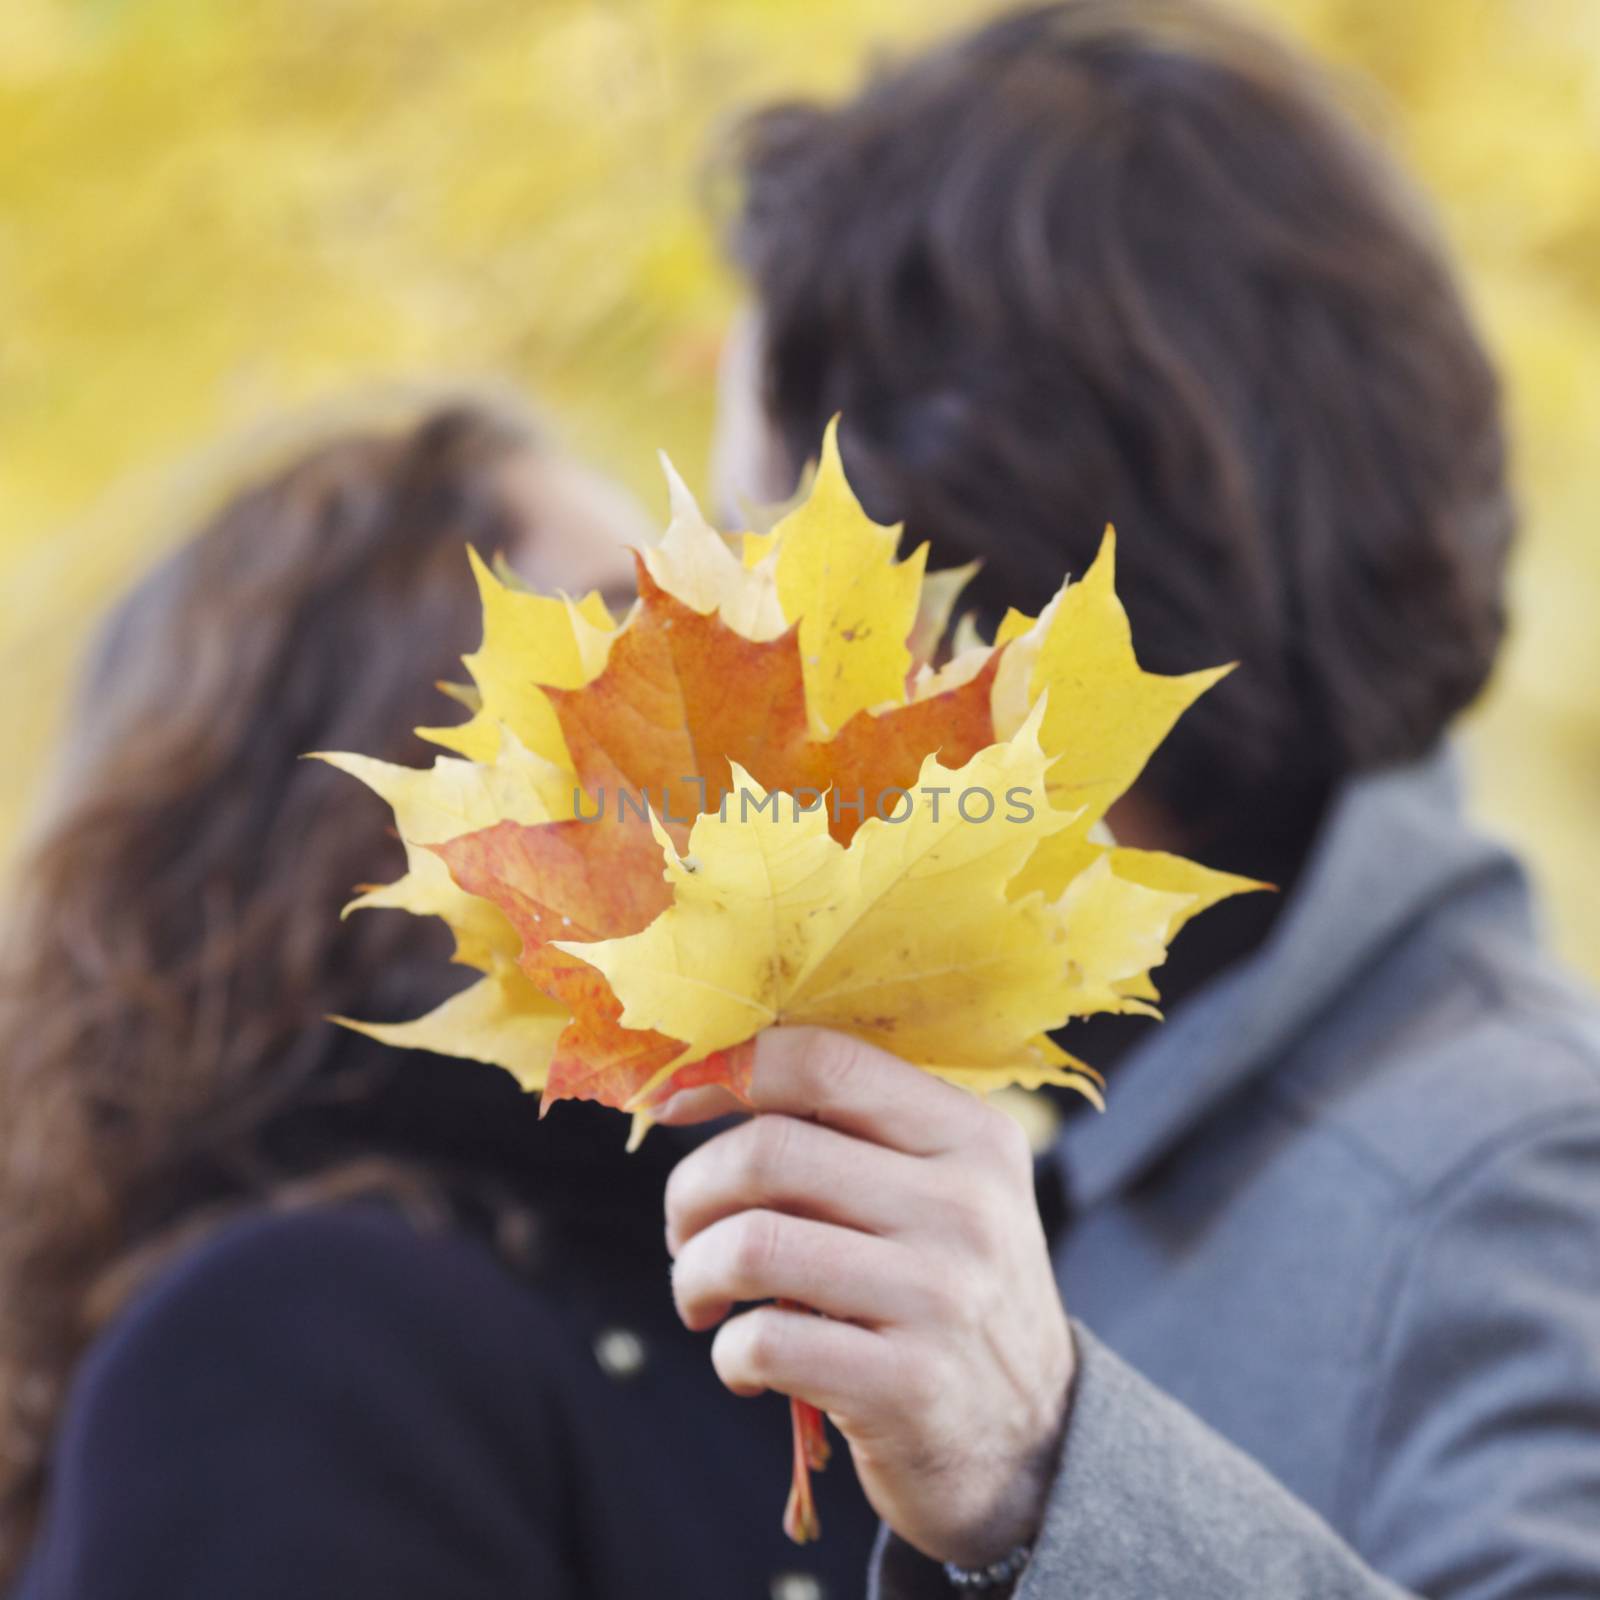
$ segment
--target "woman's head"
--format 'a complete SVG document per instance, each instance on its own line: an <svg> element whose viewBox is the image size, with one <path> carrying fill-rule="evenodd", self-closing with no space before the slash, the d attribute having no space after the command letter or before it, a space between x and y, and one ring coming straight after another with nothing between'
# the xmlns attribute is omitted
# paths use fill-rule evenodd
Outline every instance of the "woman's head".
<svg viewBox="0 0 1600 1600"><path fill-rule="evenodd" d="M737 363L754 375L773 436L763 453L745 407L726 463L756 496L787 493L761 455L793 474L840 411L844 460L874 513L932 541L936 559L985 559L973 594L991 616L1009 603L1037 607L1067 570L1082 572L1108 519L1120 526L1119 579L1147 665L1172 672L1239 658L1243 668L1198 705L1151 767L1149 792L1175 816L1203 824L1233 809L1272 814L1354 772L1418 756L1483 684L1503 630L1503 565L1512 525L1496 382L1432 232L1386 160L1333 106L1307 65L1242 21L1199 0L1063 0L1019 11L875 78L847 104L776 106L749 121L734 149L744 187L731 244L753 287L760 352L736 351L733 392L750 392Z"/></svg>
<svg viewBox="0 0 1600 1600"><path fill-rule="evenodd" d="M315 1098L359 1092L330 1066L360 1057L325 1019L331 1012L399 1019L434 1000L450 948L426 922L384 912L338 921L355 886L397 877L404 861L373 798L306 752L347 747L417 765L430 756L412 728L450 718L434 686L478 640L479 609L464 546L507 557L544 583L608 587L629 572L619 539L635 533L626 504L544 452L520 420L476 404L456 404L401 429L336 437L233 497L115 611L91 664L45 826L19 877L0 986L0 1432L4 1506L21 1517L30 1502L38 1451L69 1365L97 1316L95 1286L145 1243L203 1205L264 1188L283 1176L268 1130ZM0 1553L15 1555L14 1530L0 1522Z"/></svg>
<svg viewBox="0 0 1600 1600"><path fill-rule="evenodd" d="M531 442L513 422L464 407L436 414L408 431L341 436L234 496L115 610L92 657L45 827L23 875L11 956L60 989L65 1009L42 1026L81 1039L70 1073L127 1140L164 1139L171 1118L216 1107L229 1080L261 1071L271 1047L295 1059L328 1046L316 1023L337 990L403 981L395 962L416 931L374 916L339 929L336 913L354 884L393 876L394 844L332 770L300 758L316 748L360 747L393 761L421 755L412 728L438 718L436 683L474 642L476 603L462 547L517 550L527 529L500 482ZM5 1003L37 1012L33 992L12 989ZM290 1075L283 1060L271 1072L277 1086Z"/></svg>

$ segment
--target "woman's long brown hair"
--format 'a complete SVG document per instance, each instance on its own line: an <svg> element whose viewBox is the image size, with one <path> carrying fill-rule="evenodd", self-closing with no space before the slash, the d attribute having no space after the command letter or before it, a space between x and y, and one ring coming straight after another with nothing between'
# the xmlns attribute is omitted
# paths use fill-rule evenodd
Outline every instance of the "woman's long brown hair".
<svg viewBox="0 0 1600 1600"><path fill-rule="evenodd" d="M405 916L337 917L355 884L392 879L402 867L381 806L305 751L347 747L414 764L425 756L412 727L441 719L434 685L477 640L477 609L463 546L513 549L520 530L496 472L529 442L520 425L478 405L453 405L400 432L342 436L231 501L115 613L90 673L51 823L21 869L0 985L0 1586L20 1562L40 1510L48 1441L79 1355L131 1287L176 1246L242 1206L361 1183L360 1171L293 1171L268 1144L268 1129L329 1087L329 1063L347 1039L322 1020L333 1011L380 1018L410 1015L444 955L428 926Z"/></svg>

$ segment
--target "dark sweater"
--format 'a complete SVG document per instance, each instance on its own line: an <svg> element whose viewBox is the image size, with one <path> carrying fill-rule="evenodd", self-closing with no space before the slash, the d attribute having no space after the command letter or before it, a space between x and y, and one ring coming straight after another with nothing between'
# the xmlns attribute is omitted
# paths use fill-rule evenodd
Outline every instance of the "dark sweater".
<svg viewBox="0 0 1600 1600"><path fill-rule="evenodd" d="M420 1229L380 1203L243 1217L173 1263L139 1295L83 1363L58 1435L47 1516L16 1600L560 1600L652 1595L790 1600L860 1595L875 1524L842 1447L817 1484L825 1538L806 1550L790 1545L779 1528L790 1462L786 1403L773 1396L741 1401L719 1386L709 1360L709 1338L685 1331L672 1312L659 1192L677 1152L659 1132L631 1159L620 1151L626 1122L576 1107L530 1133L518 1107L515 1138L549 1157L536 1269L519 1276L468 1228Z"/></svg>

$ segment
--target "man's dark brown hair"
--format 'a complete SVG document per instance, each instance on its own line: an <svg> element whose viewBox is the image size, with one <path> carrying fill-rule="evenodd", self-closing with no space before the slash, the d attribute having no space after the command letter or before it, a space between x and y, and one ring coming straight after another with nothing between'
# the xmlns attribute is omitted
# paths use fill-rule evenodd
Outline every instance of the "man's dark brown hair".
<svg viewBox="0 0 1600 1600"><path fill-rule="evenodd" d="M1229 816L1301 814L1344 775L1421 755L1484 684L1503 631L1503 567L1513 528L1497 384L1428 221L1385 158L1335 105L1308 66L1248 24L1199 0L1064 0L1005 15L974 34L879 75L842 107L776 106L749 120L735 146L744 195L731 238L765 323L767 406L794 463L813 455L827 418L841 412L844 462L874 513L932 541L936 561L985 558L974 595L985 611L1041 604L1066 571L1082 572L1108 520L1120 528L1119 579L1145 665L1174 672L1237 658L1243 667L1192 711L1150 771L1150 794L1203 837Z"/></svg>

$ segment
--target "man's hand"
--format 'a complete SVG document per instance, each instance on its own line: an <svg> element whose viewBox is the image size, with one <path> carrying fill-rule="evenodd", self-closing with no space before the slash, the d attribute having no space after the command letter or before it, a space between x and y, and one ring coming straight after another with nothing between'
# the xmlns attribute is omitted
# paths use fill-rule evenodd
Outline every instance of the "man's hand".
<svg viewBox="0 0 1600 1600"><path fill-rule="evenodd" d="M676 1306L690 1329L718 1328L711 1355L723 1384L742 1396L770 1389L809 1401L825 1411L850 1445L860 1480L875 1509L896 1532L927 1555L971 1566L995 1560L1036 1533L1053 1475L1074 1367L1072 1342L1035 1203L1028 1141L1007 1115L880 1050L817 1028L768 1030L757 1041L750 1096L757 1114L690 1153L672 1173L665 1196ZM685 1091L662 1108L660 1120L683 1125L740 1108L723 1091ZM782 1299L815 1308L823 1317L766 1304L729 1316L738 1304Z"/></svg>

